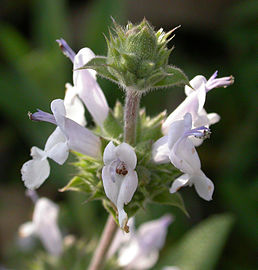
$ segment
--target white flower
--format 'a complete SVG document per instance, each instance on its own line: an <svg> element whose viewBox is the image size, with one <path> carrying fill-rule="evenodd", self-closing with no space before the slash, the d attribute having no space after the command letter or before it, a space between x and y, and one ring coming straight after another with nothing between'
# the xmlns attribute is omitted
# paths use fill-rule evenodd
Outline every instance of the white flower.
<svg viewBox="0 0 258 270"><path fill-rule="evenodd" d="M66 110L62 99L52 101L51 108L53 115L39 110L39 111L31 115L31 120L42 121L46 121L57 125L58 126L48 139L45 146L44 151L36 147L32 147L31 152L32 160L26 162L22 167L21 171L23 180L27 188L32 189L38 188L48 177L50 172L50 167L47 158L50 158L61 165L65 162L68 157L70 149L95 158L100 158L100 139L89 130L70 119L66 117Z"/></svg>
<svg viewBox="0 0 258 270"><path fill-rule="evenodd" d="M103 158L105 167L104 165L102 172L102 176L103 184L106 195L114 204L117 207L119 224L120 224L121 228L125 230L128 219L126 212L124 210L124 204L128 204L131 200L137 187L138 183L138 177L135 169L137 162L137 158L135 153L132 147L126 143L123 143L116 147L111 141L105 148Z"/></svg>
<svg viewBox="0 0 258 270"><path fill-rule="evenodd" d="M66 86L66 90L64 100L64 104L66 111L66 117L67 117L72 120L83 126L85 126L86 125L85 112L84 106L80 99L78 98L76 89L71 84L67 83L66 82L65 88Z"/></svg>
<svg viewBox="0 0 258 270"><path fill-rule="evenodd" d="M211 180L205 176L201 169L201 165L200 160L190 136L194 136L197 138L204 139L208 137L210 133L209 129L204 126L192 129L192 117L190 113L187 113L184 117L184 119L173 122L170 127L168 135L163 137L154 143L152 151L154 161L160 163L167 162L168 157L174 166L184 173L184 174L176 179L173 183L170 189L171 194L178 191L181 187L194 184L196 191L200 197L206 200L211 200L214 188L214 186ZM167 157L167 153L169 153Z"/></svg>
<svg viewBox="0 0 258 270"><path fill-rule="evenodd" d="M74 87L76 92L82 100L96 123L101 126L108 115L109 109L106 99L96 79L96 72L91 69L79 69L89 62L96 55L88 48L82 48L76 55L66 42L63 39L57 40L63 52L73 63L73 79Z"/></svg>
<svg viewBox="0 0 258 270"><path fill-rule="evenodd" d="M182 120L184 116L187 112L192 114L193 122L193 127L204 126L208 127L213 124L217 123L220 119L219 114L213 113L207 114L204 108L204 105L206 97L206 93L214 88L219 87L224 87L228 86L233 83L233 78L232 76L220 78L216 79L217 71L216 71L207 82L206 77L199 75L193 78L190 82L190 84L193 88L188 87L190 86L185 86L185 93L187 97L185 99L168 117L162 125L163 134L167 135L169 130L170 125L175 121ZM194 143L196 146L201 144L203 140L197 140L192 138Z"/></svg>
<svg viewBox="0 0 258 270"><path fill-rule="evenodd" d="M62 236L57 223L59 209L57 205L48 199L46 198L39 198L36 202L33 214L32 222L28 222L20 226L19 233L20 237L28 237L32 235L37 236L41 241L44 246L49 253L56 256L60 255L63 251Z"/></svg>
<svg viewBox="0 0 258 270"><path fill-rule="evenodd" d="M149 269L153 267L156 263L158 259L160 249L164 246L168 226L170 225L173 219L170 215L166 215L161 218L156 220L145 223L139 227L136 233L132 234L130 239L126 242L123 245L120 249L118 255L118 264L123 267L126 267L126 269L135 269L140 270Z"/></svg>

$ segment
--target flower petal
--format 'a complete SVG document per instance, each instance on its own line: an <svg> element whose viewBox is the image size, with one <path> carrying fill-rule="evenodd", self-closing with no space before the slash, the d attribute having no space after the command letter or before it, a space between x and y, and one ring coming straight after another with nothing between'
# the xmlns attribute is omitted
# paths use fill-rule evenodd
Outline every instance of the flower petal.
<svg viewBox="0 0 258 270"><path fill-rule="evenodd" d="M96 80L96 75L95 77L96 72L90 69L76 70L76 69L80 68L84 65L91 59L95 56L91 50L87 48L83 48L85 49L80 50L76 56L75 55L74 67L73 80L79 96L83 101L85 105L93 117L96 123L101 126L108 115L109 109L106 99L101 89Z"/></svg>
<svg viewBox="0 0 258 270"><path fill-rule="evenodd" d="M116 155L121 161L125 162L125 163L130 169L134 170L136 166L137 162L137 158L134 149L129 144L122 142L124 143L122 143L116 147L115 151Z"/></svg>
<svg viewBox="0 0 258 270"><path fill-rule="evenodd" d="M110 141L106 147L103 154L103 160L105 165L107 165L111 163L112 161L116 160L117 156L116 158L115 150L116 146L114 145L112 141Z"/></svg>
<svg viewBox="0 0 258 270"><path fill-rule="evenodd" d="M122 181L119 192L116 206L117 206L119 217L118 215L119 223L121 228L124 229L125 226L128 220L127 215L123 209L124 205L124 204L128 204L131 200L137 188L138 184L138 178L137 173L133 170L128 170L127 174Z"/></svg>
<svg viewBox="0 0 258 270"><path fill-rule="evenodd" d="M127 204L130 202L137 188L138 184L138 178L137 173L133 170L128 170L128 172L127 174L122 181L118 197L117 202L117 206Z"/></svg>
<svg viewBox="0 0 258 270"><path fill-rule="evenodd" d="M192 126L192 117L191 113L186 113L184 116L184 131L186 132L190 130L191 130Z"/></svg>
<svg viewBox="0 0 258 270"><path fill-rule="evenodd" d="M46 158L42 159L34 159L30 160L23 164L22 168L21 169L22 179L24 182L25 186L29 189L35 189L39 187L48 177L50 172L50 167L48 162Z"/></svg>
<svg viewBox="0 0 258 270"><path fill-rule="evenodd" d="M173 165L180 170L185 173L192 175L199 171L201 167L201 165L199 157L196 151L192 141L188 138L179 139L172 149L169 157Z"/></svg>
<svg viewBox="0 0 258 270"><path fill-rule="evenodd" d="M154 250L147 254L142 254L142 251L137 254L138 256L127 265L127 269L131 269L144 270L150 269L157 263L159 255L159 252L155 250Z"/></svg>
<svg viewBox="0 0 258 270"><path fill-rule="evenodd" d="M197 116L197 112L198 112L199 113L203 108L205 103L206 97L206 90L204 82L199 88L197 91L198 105L198 111L197 110L196 113Z"/></svg>
<svg viewBox="0 0 258 270"><path fill-rule="evenodd" d="M56 162L61 165L67 160L69 153L69 148L68 146L66 137L63 134L59 127L58 126L52 134L51 134L46 143L45 147L45 151L48 157L52 159Z"/></svg>
<svg viewBox="0 0 258 270"><path fill-rule="evenodd" d="M185 93L187 96L191 94L193 92L199 89L200 86L204 84L205 85L207 81L205 77L201 75L199 75L195 76L190 82L190 84L192 87L191 89L190 87L186 85L185 88Z"/></svg>
<svg viewBox="0 0 258 270"><path fill-rule="evenodd" d="M51 111L52 111L58 126L60 127L63 132L64 126L64 121L66 114L65 106L64 105L64 101L61 99L56 99L51 102Z"/></svg>
<svg viewBox="0 0 258 270"><path fill-rule="evenodd" d="M63 100L60 99L52 101L51 105L51 109L55 117L58 126L67 138L68 144L70 149L83 154L90 156L94 158L99 158L101 154L100 151L100 140L93 132L86 128L80 125L74 121L64 116L67 115L66 114Z"/></svg>
<svg viewBox="0 0 258 270"><path fill-rule="evenodd" d="M128 221L128 217L126 212L125 212L123 207L121 208L119 207L117 208L118 212L118 218L119 224L122 230L124 230L126 226Z"/></svg>
<svg viewBox="0 0 258 270"><path fill-rule="evenodd" d="M23 238L28 237L29 237L35 234L35 227L33 223L34 222L27 222L23 224L19 227L19 236Z"/></svg>
<svg viewBox="0 0 258 270"><path fill-rule="evenodd" d="M77 89L70 84L68 83L66 83L66 91L64 100L64 104L66 111L66 117L69 118L74 121L83 126L85 126L86 125L85 112L84 106L80 99L78 98L77 94Z"/></svg>
<svg viewBox="0 0 258 270"><path fill-rule="evenodd" d="M209 201L212 200L212 196L214 189L214 185L212 181L203 173L202 172L201 176L193 176L191 179L192 183L194 183L195 188L199 196L205 200Z"/></svg>
<svg viewBox="0 0 258 270"><path fill-rule="evenodd" d="M176 121L171 124L169 129L168 136L168 147L170 150L172 149L174 145L183 134L184 133L185 125L183 120L178 120L180 121Z"/></svg>
<svg viewBox="0 0 258 270"><path fill-rule="evenodd" d="M63 132L67 136L68 140L68 144L70 149L88 156L95 158L99 158L101 157L101 153L100 149L101 143L100 139L90 130L82 126L70 119L66 118L64 122L65 124Z"/></svg>
<svg viewBox="0 0 258 270"><path fill-rule="evenodd" d="M163 134L167 135L170 129L170 125L174 122L183 119L184 115L187 113L191 113L193 119L197 118L197 115L199 107L199 102L198 93L196 90L187 97L185 99L168 117L162 125L162 130Z"/></svg>
<svg viewBox="0 0 258 270"><path fill-rule="evenodd" d="M152 149L152 157L155 162L160 164L169 162L169 155L170 151L168 147L168 136L164 136L158 140L153 144Z"/></svg>
<svg viewBox="0 0 258 270"><path fill-rule="evenodd" d="M174 193L178 191L180 188L189 184L188 181L189 183L190 176L188 174L184 174L174 180L174 182L173 182L171 187L169 191L171 192L169 193Z"/></svg>
<svg viewBox="0 0 258 270"><path fill-rule="evenodd" d="M216 113L211 113L207 114L207 116L209 120L209 124L211 125L216 123L220 121L220 116Z"/></svg>
<svg viewBox="0 0 258 270"><path fill-rule="evenodd" d="M151 221L147 222L140 226L137 232L137 237L139 241L139 244L142 250L143 250L147 253L151 252L151 250L155 249L159 250L164 246L167 233L167 229L173 220L171 215L164 215L164 216L156 220Z"/></svg>
<svg viewBox="0 0 258 270"><path fill-rule="evenodd" d="M102 170L102 178L104 190L107 197L116 205L117 205L117 200L119 193L121 182L122 178L121 176L121 179L117 179L117 181L112 181L110 171L110 166L108 165L109 166L104 166Z"/></svg>
<svg viewBox="0 0 258 270"><path fill-rule="evenodd" d="M75 56L74 60L74 64L73 68L74 70L78 69L82 67L86 64L92 59L96 56L95 55L93 51L89 48L85 47L80 50L79 51ZM88 72L94 77L96 77L96 71L91 69L87 69ZM76 78L80 75L77 72L73 74L74 78L74 81L78 79Z"/></svg>
<svg viewBox="0 0 258 270"><path fill-rule="evenodd" d="M57 256L61 254L63 249L62 244L62 236L57 224L58 210L59 212L58 206L46 198L40 198L36 203L33 215L33 223L35 227L36 232L38 236L41 240L43 244L48 251L50 253Z"/></svg>
<svg viewBox="0 0 258 270"><path fill-rule="evenodd" d="M41 159L39 160L46 158L46 152L35 146L34 145L31 149L31 151L30 155L31 155L33 159Z"/></svg>

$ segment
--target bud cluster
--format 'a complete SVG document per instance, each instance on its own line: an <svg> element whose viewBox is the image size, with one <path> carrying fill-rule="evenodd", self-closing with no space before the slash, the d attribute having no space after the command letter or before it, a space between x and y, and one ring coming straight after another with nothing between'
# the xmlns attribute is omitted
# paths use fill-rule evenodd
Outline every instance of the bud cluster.
<svg viewBox="0 0 258 270"><path fill-rule="evenodd" d="M108 48L107 57L96 57L88 63L82 68L91 68L96 70L98 74L119 84L122 88L137 91L147 91L151 89L172 86L178 84L188 84L188 79L180 69L168 65L169 56L172 50L167 48L168 42L173 38L172 34L176 28L173 29L167 33L164 32L162 28L156 32L147 20L145 18L139 25L134 25L129 22L125 28L114 22L113 32L110 31L110 37L106 39Z"/></svg>
<svg viewBox="0 0 258 270"><path fill-rule="evenodd" d="M161 28L156 34L151 25L144 19L140 24L135 26L129 22L125 29L120 26L115 24L115 36L110 32L110 40L108 41L108 47L107 62L110 73L119 79L126 87L136 87L136 89L147 89L150 87L164 76L166 68L168 64L168 59L171 52L167 47L168 39L170 33L165 34ZM156 76L158 72L160 76Z"/></svg>

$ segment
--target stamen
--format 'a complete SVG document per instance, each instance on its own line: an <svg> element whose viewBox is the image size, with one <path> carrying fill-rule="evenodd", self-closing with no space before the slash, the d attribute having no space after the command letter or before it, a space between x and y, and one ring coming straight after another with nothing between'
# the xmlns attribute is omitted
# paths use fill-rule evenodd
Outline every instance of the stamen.
<svg viewBox="0 0 258 270"><path fill-rule="evenodd" d="M183 137L194 136L196 138L201 139L205 139L210 138L211 131L210 130L210 129L204 126L199 127L194 129L188 130L190 131L185 132Z"/></svg>
<svg viewBox="0 0 258 270"><path fill-rule="evenodd" d="M57 39L56 41L59 45L60 48L65 56L69 58L72 62L74 62L74 58L76 54L75 53L70 47L65 40L61 38L62 39Z"/></svg>
<svg viewBox="0 0 258 270"><path fill-rule="evenodd" d="M216 71L210 78L205 85L206 89L207 92L214 88L223 87L225 88L230 85L234 83L234 77L232 75L227 77L217 78L216 80L217 74L218 72Z"/></svg>
<svg viewBox="0 0 258 270"><path fill-rule="evenodd" d="M208 128L207 130L204 130L202 134L203 135L198 136L194 135L194 137L200 139L204 139L202 140L210 138L211 132Z"/></svg>
<svg viewBox="0 0 258 270"><path fill-rule="evenodd" d="M37 112L33 113L33 114L29 112L28 113L29 119L33 121L40 121L49 122L56 125L56 121L53 115L49 113L42 111L38 109L37 108Z"/></svg>
<svg viewBox="0 0 258 270"><path fill-rule="evenodd" d="M117 174L125 176L128 172L128 170L127 170L125 162L121 161L120 161L116 168L116 172Z"/></svg>
<svg viewBox="0 0 258 270"><path fill-rule="evenodd" d="M123 176L125 176L128 172L125 162L122 161L118 159L116 160L114 160L110 165L110 171L111 179L114 183L116 180L116 174Z"/></svg>

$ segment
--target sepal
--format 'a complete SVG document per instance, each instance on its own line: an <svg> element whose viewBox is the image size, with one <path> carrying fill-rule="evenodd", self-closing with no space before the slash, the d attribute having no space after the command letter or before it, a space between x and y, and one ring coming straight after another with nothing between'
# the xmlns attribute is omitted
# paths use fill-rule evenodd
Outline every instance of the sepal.
<svg viewBox="0 0 258 270"><path fill-rule="evenodd" d="M98 75L115 83L118 83L118 81L109 71L108 65L107 62L107 58L103 56L97 56L90 60L88 63L78 69L92 69L96 71Z"/></svg>
<svg viewBox="0 0 258 270"><path fill-rule="evenodd" d="M189 217L189 214L186 209L185 206L184 202L180 194L176 193L174 194L170 194L167 188L164 188L160 190L159 193L155 194L152 198L152 202L159 204L169 205L177 207L182 210L185 214L185 215Z"/></svg>
<svg viewBox="0 0 258 270"><path fill-rule="evenodd" d="M108 115L104 122L102 127L102 131L104 134L104 136L110 138L110 140L117 139L122 139L123 129L121 122L116 118L111 110L110 110Z"/></svg>
<svg viewBox="0 0 258 270"><path fill-rule="evenodd" d="M187 77L182 70L176 67L172 66L167 66L165 71L167 72L165 74L164 72L163 78L155 83L153 87L154 88L163 88L170 87L178 85L187 85L191 87L189 83L189 81Z"/></svg>

